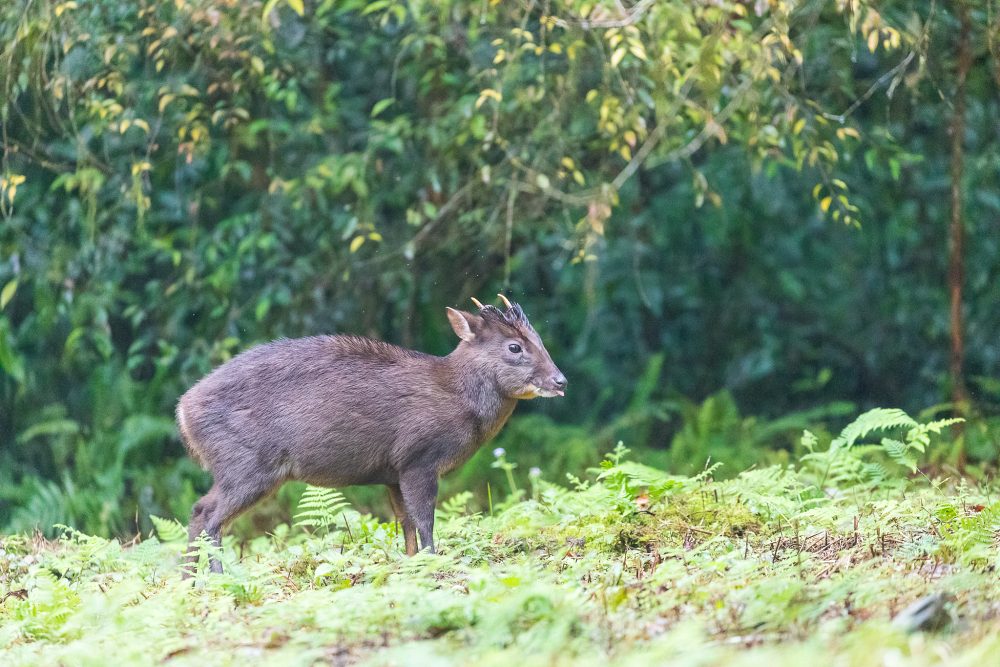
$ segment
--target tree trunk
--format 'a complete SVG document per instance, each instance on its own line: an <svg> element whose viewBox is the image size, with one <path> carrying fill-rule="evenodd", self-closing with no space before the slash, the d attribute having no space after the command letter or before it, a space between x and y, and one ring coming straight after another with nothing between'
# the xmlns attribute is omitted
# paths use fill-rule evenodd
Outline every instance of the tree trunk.
<svg viewBox="0 0 1000 667"><path fill-rule="evenodd" d="M961 185L964 163L963 142L965 131L966 95L966 83L972 60L970 40L971 23L968 5L965 0L958 0L957 9L960 25L953 113L949 130L951 142L951 160L950 171L951 183L949 240L948 280L950 299L950 376L954 409L960 416L968 412L969 397L964 380L964 333L962 309L962 294L964 278L964 232ZM958 464L964 466L964 446Z"/></svg>

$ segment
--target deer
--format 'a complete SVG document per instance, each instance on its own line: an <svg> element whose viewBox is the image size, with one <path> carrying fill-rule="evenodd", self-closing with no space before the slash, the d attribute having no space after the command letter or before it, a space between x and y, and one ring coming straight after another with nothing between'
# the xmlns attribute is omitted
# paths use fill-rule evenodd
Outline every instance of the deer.
<svg viewBox="0 0 1000 667"><path fill-rule="evenodd" d="M177 429L190 456L213 475L212 488L192 506L186 576L198 558L195 543L203 534L220 550L222 533L231 522L288 481L297 480L321 487L385 484L393 512L403 531L406 554L412 557L420 549L436 554L433 532L439 478L465 463L478 449L497 435L521 400L564 396L567 382L520 305L499 294L503 309L472 299L478 313L446 308L447 319L459 341L447 356L430 355L369 338L350 335L322 335L272 341L244 351L210 372L180 397L176 410ZM221 562L214 555L209 558L210 571L222 573Z"/></svg>

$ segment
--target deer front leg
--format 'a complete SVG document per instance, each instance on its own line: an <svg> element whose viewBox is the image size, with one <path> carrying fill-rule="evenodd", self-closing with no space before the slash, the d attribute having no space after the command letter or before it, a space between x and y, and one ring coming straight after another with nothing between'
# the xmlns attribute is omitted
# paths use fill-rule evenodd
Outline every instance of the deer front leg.
<svg viewBox="0 0 1000 667"><path fill-rule="evenodd" d="M437 470L430 468L421 468L405 472L400 477L399 487L402 494L404 507L414 525L420 541L420 548L435 554L433 535L434 515L438 485Z"/></svg>

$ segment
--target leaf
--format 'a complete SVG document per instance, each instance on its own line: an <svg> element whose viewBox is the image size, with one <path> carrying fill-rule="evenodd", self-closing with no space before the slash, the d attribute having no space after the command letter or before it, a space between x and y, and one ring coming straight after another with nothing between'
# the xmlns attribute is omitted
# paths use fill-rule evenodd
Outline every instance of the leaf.
<svg viewBox="0 0 1000 667"><path fill-rule="evenodd" d="M0 292L0 311L13 299L18 287L18 279L13 279L6 284Z"/></svg>
<svg viewBox="0 0 1000 667"><path fill-rule="evenodd" d="M879 40L879 30L873 30L869 34L867 40L867 45L870 52L874 53L877 48Z"/></svg>
<svg viewBox="0 0 1000 667"><path fill-rule="evenodd" d="M493 99L499 103L502 99L502 95L499 91L492 89L485 89L481 91L475 105L476 108L480 108L484 104L487 99Z"/></svg>
<svg viewBox="0 0 1000 667"><path fill-rule="evenodd" d="M297 513L294 517L297 526L327 527L333 524L339 515L351 506L345 498L337 489L318 487L310 485L305 490L297 506Z"/></svg>
<svg viewBox="0 0 1000 667"><path fill-rule="evenodd" d="M873 431L903 426L910 427L916 426L917 422L903 411L899 409L876 408L862 414L842 431L839 438L847 447L851 447L859 439L864 437Z"/></svg>
<svg viewBox="0 0 1000 667"><path fill-rule="evenodd" d="M832 196L826 196L820 201L820 205L821 209L824 213L828 211L832 202Z"/></svg>
<svg viewBox="0 0 1000 667"><path fill-rule="evenodd" d="M911 448L906 444L897 440L889 438L883 438L882 443L883 448L888 456L896 463L909 469L911 473L917 472L917 462L909 453Z"/></svg>
<svg viewBox="0 0 1000 667"><path fill-rule="evenodd" d="M267 28L268 24L268 19L277 4L278 0L267 0L267 1L262 10L262 21Z"/></svg>
<svg viewBox="0 0 1000 667"><path fill-rule="evenodd" d="M375 103L373 107L371 112L370 117L374 118L378 116L386 109L396 102L394 98L385 98Z"/></svg>
<svg viewBox="0 0 1000 667"><path fill-rule="evenodd" d="M287 5L291 8L300 16L304 16L305 11L304 4L303 0L287 0Z"/></svg>
<svg viewBox="0 0 1000 667"><path fill-rule="evenodd" d="M60 436L71 436L80 433L80 425L74 420L63 418L56 418L41 422L33 425L17 436L17 443L25 443L30 441L37 437Z"/></svg>
<svg viewBox="0 0 1000 667"><path fill-rule="evenodd" d="M548 177L544 174L538 174L536 178L536 183L540 189L544 190L548 190L550 187L550 181Z"/></svg>
<svg viewBox="0 0 1000 667"><path fill-rule="evenodd" d="M363 236L356 236L351 242L349 247L350 253L355 253L365 242L366 238Z"/></svg>
<svg viewBox="0 0 1000 667"><path fill-rule="evenodd" d="M157 535L160 541L166 543L170 543L183 542L187 540L187 531L183 525L176 519L167 519L152 515L148 515L154 526Z"/></svg>
<svg viewBox="0 0 1000 667"><path fill-rule="evenodd" d="M900 176L901 170L901 164L899 160L895 158L889 158L889 164L890 170L893 180L898 181Z"/></svg>
<svg viewBox="0 0 1000 667"><path fill-rule="evenodd" d="M257 304L255 311L255 317L257 321L263 321L270 309L271 304L271 300L269 298L265 298Z"/></svg>
<svg viewBox="0 0 1000 667"><path fill-rule="evenodd" d="M627 52L625 47L620 47L613 52L610 61L611 67L616 67L620 64L624 57Z"/></svg>

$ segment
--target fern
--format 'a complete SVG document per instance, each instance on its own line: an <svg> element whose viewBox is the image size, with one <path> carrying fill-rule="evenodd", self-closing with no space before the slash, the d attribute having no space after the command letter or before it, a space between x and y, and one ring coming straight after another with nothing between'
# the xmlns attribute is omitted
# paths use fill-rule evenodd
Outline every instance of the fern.
<svg viewBox="0 0 1000 667"><path fill-rule="evenodd" d="M333 524L344 510L349 508L350 504L342 494L335 489L309 485L305 490L297 506L298 513L294 517L296 525L317 528L327 528Z"/></svg>
<svg viewBox="0 0 1000 667"><path fill-rule="evenodd" d="M465 515L468 509L468 505L474 499L474 494L469 491L463 491L442 502L441 508L439 514L443 520L449 520L460 517Z"/></svg>
<svg viewBox="0 0 1000 667"><path fill-rule="evenodd" d="M890 459L902 466L909 468L911 472L917 471L917 459L910 453L914 448L908 443L901 442L890 438L883 438L882 443L883 449Z"/></svg>
<svg viewBox="0 0 1000 667"><path fill-rule="evenodd" d="M168 543L172 543L183 542L187 540L187 530L180 522L175 519L165 519L151 514L149 517L155 528L157 536L161 542Z"/></svg>
<svg viewBox="0 0 1000 667"><path fill-rule="evenodd" d="M844 428L840 435L832 441L825 451L817 451L818 438L808 430L803 432L801 443L807 453L799 459L805 470L817 475L816 487L824 487L828 484L843 488L859 485L873 487L891 478L891 471L877 458L887 459L911 473L917 473L920 455L924 454L930 443L930 434L939 433L947 426L962 421L958 419L946 419L920 424L902 410L878 408L868 411ZM904 428L908 428L903 439L883 437L878 445L859 443L873 432Z"/></svg>
<svg viewBox="0 0 1000 667"><path fill-rule="evenodd" d="M685 488L685 479L669 475L662 471L640 463L629 461L622 462L602 469L598 475L597 480L609 482L611 486L624 488L633 496L643 491L648 492L651 498L657 499L671 492Z"/></svg>
<svg viewBox="0 0 1000 667"><path fill-rule="evenodd" d="M952 517L942 525L941 533L945 536L941 543L939 553L947 559L974 566L985 565L1000 566L1000 557L994 544L1000 531L1000 503L995 503L982 509L973 516L960 516L953 510Z"/></svg>
<svg viewBox="0 0 1000 667"><path fill-rule="evenodd" d="M844 447L850 448L860 439L877 430L885 430L896 427L906 426L913 427L918 425L916 421L900 409L876 408L862 414L853 422L843 429L838 439L842 441Z"/></svg>
<svg viewBox="0 0 1000 667"><path fill-rule="evenodd" d="M100 659L123 664L161 660L225 662L244 653L293 662L354 658L417 665L450 659L461 649L462 662L545 664L585 662L589 658L633 663L670 662L682 651L701 650L698 660L712 665L739 661L742 650L777 665L830 661L846 629L853 642L871 642L872 655L900 643L897 635L885 640L881 622L912 600L949 589L969 611L995 608L1000 510L994 482L975 486L899 476L926 446L923 438L948 424L904 425L871 443L877 428L831 441L804 435L807 464L759 466L730 479L715 480L709 471L683 478L627 459L621 448L585 482L572 477L570 485L535 479L536 496L486 516L468 514L469 491L442 502L437 529L439 553L404 558L399 536L389 522L347 511L342 495L331 489L308 487L297 508L299 525L329 527L347 518L353 540L282 529L244 545L237 554L200 535L194 587L178 578L177 548L165 543L183 539L184 529L177 521L151 517L158 538L127 546L66 528L59 542L0 536L0 651L6 664L78 664ZM973 665L995 649L989 625L970 612L973 632L923 639ZM711 637L665 627L680 617L710 629ZM875 621L870 630L843 625L841 609ZM210 556L223 560L224 575L211 574L206 566ZM616 631L626 626L652 629L657 635ZM982 643L966 651L961 643L981 638ZM140 637L142 642L120 642L124 635ZM648 504L645 493L667 500ZM827 472L825 487L813 482Z"/></svg>
<svg viewBox="0 0 1000 667"><path fill-rule="evenodd" d="M918 424L911 429L907 434L907 441L911 447L918 449L920 452L924 452L930 443L930 433L939 434L946 427L966 421L961 418L950 418L935 421L924 424Z"/></svg>

